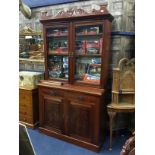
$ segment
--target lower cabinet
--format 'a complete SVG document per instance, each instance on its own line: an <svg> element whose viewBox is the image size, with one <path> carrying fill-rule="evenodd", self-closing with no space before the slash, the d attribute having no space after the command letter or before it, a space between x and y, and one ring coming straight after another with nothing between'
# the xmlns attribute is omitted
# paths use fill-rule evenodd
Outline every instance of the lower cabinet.
<svg viewBox="0 0 155 155"><path fill-rule="evenodd" d="M93 110L94 106L93 105L83 104L79 102L73 101L71 101L68 105L69 110L68 117L68 132L69 136L75 137L75 138L90 142L93 142L93 122Z"/></svg>
<svg viewBox="0 0 155 155"><path fill-rule="evenodd" d="M100 107L102 95L99 95L87 94L84 92L76 92L69 88L67 89L62 87L61 89L59 88L54 88L46 86L39 86L39 98L40 104L39 102L40 108L40 125L39 129L46 134L59 138L78 145L95 151L98 151L100 147L99 143L100 127Z"/></svg>
<svg viewBox="0 0 155 155"><path fill-rule="evenodd" d="M76 93L69 92L68 94L67 92L65 98L66 96L67 103L66 101L67 107L67 120L68 130L67 132L69 136L73 137L82 141L83 141L98 145L98 137L94 134L99 134L99 127L98 129L99 123L98 125L99 113L98 109L100 102L98 101L100 101L98 97L90 96L92 95L87 95L83 93Z"/></svg>
<svg viewBox="0 0 155 155"><path fill-rule="evenodd" d="M42 97L42 101L40 102L42 102L40 106L41 106L40 108L42 109L41 114L42 119L40 120L42 120L40 125L46 127L46 128L54 131L59 132L61 133L63 129L63 102L61 98L52 97L47 95L48 94L44 94Z"/></svg>

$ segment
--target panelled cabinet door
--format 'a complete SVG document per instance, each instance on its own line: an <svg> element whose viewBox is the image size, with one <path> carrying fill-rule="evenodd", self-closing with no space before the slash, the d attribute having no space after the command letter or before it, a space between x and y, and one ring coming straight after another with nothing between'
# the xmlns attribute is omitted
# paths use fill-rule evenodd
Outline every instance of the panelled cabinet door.
<svg viewBox="0 0 155 155"><path fill-rule="evenodd" d="M94 116L94 105L92 104L87 104L80 102L72 100L69 102L68 103L68 132L69 136L86 141L91 142L93 141L94 129L93 114Z"/></svg>
<svg viewBox="0 0 155 155"><path fill-rule="evenodd" d="M42 126L46 127L47 128L55 131L61 133L63 129L63 100L61 98L51 97L44 95L42 99L42 104L43 108L42 111L43 109L42 118L42 123L41 121Z"/></svg>

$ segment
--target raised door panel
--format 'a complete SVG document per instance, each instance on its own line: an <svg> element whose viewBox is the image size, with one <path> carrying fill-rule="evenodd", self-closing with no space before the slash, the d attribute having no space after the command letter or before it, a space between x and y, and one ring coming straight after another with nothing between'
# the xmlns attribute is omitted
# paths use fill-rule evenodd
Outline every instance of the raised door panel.
<svg viewBox="0 0 155 155"><path fill-rule="evenodd" d="M63 102L61 98L50 97L45 95L44 97L43 95L43 117L42 121L43 120L42 124L44 127L61 133L63 128Z"/></svg>
<svg viewBox="0 0 155 155"><path fill-rule="evenodd" d="M81 102L75 101L70 101L68 104L68 131L69 136L85 141L92 142L94 137L94 121L93 117L94 111L94 105L92 104L88 105Z"/></svg>

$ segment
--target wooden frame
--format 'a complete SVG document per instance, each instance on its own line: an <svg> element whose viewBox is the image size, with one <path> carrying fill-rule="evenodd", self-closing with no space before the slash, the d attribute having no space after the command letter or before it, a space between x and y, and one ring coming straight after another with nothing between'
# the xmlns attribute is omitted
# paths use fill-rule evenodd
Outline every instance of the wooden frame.
<svg viewBox="0 0 155 155"><path fill-rule="evenodd" d="M59 12L56 16L46 16L45 12L40 20L43 25L44 42L45 60L45 80L39 84L39 94L40 116L40 125L39 129L46 134L59 138L78 145L94 151L99 151L100 146L99 138L105 130L106 122L106 114L106 102L104 101L106 88L107 79L108 71L108 63L110 51L110 45L111 23L113 18L107 11L105 6L101 6L100 10L93 10L89 13L82 9L75 9L75 8L64 11ZM88 83L80 82L76 81L74 77L75 71L75 63L76 57L82 57L82 55L77 55L74 53L75 47L75 30L77 26L97 25L100 24L103 29L102 35L100 36L103 40L102 52L96 56L101 58L101 69L100 84ZM48 75L48 57L47 44L46 29L55 27L63 26L68 24L68 34L69 48L67 56L68 56L69 68L69 74L68 81L60 79L50 79ZM44 106L45 106L44 100L45 96L58 97L56 98L62 99L62 121L63 129L62 133L48 128L44 126L45 118L43 117L45 113L48 113ZM50 100L51 107L49 106L50 113L54 113L55 110L58 110L58 107L54 106L54 101ZM56 118L53 118L51 121L58 120L59 116L55 115ZM70 128L71 125L76 127L76 129ZM89 57L94 57L94 55L89 55ZM54 90L54 93L49 93ZM59 126L59 122L57 122L58 127Z"/></svg>

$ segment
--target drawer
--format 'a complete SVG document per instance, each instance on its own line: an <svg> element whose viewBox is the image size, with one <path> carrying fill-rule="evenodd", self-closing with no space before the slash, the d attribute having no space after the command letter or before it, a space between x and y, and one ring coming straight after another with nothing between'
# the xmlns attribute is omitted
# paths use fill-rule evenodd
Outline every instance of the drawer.
<svg viewBox="0 0 155 155"><path fill-rule="evenodd" d="M21 101L25 101L30 102L32 99L33 98L29 95L21 93L19 93L19 100Z"/></svg>
<svg viewBox="0 0 155 155"><path fill-rule="evenodd" d="M32 90L20 89L19 90L19 94L21 95L25 95L30 96L32 94Z"/></svg>
<svg viewBox="0 0 155 155"><path fill-rule="evenodd" d="M30 112L20 110L19 113L20 114L24 115L25 117L28 116L32 116L32 113L28 113Z"/></svg>
<svg viewBox="0 0 155 155"><path fill-rule="evenodd" d="M32 116L32 108L28 107L28 108L19 107L19 113L23 114L24 115Z"/></svg>
<svg viewBox="0 0 155 155"><path fill-rule="evenodd" d="M81 93L75 93L71 92L70 94L70 92L66 92L65 95L65 96L67 99L72 100L84 102L91 103L95 103L99 102L99 98L94 96Z"/></svg>
<svg viewBox="0 0 155 155"><path fill-rule="evenodd" d="M64 93L63 90L53 89L43 88L41 89L42 93L44 93L48 95L53 96L64 97Z"/></svg>
<svg viewBox="0 0 155 155"><path fill-rule="evenodd" d="M32 108L32 102L28 102L27 100L21 101L20 99L19 104L19 106L24 108L25 106L25 108L29 107Z"/></svg>
<svg viewBox="0 0 155 155"><path fill-rule="evenodd" d="M22 114L19 113L19 120L24 122L31 123L32 125L33 122L33 118L30 116L29 116Z"/></svg>

